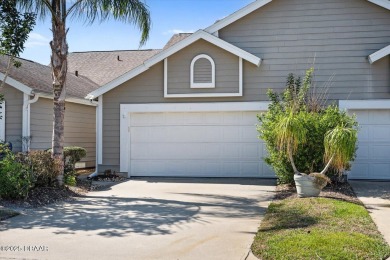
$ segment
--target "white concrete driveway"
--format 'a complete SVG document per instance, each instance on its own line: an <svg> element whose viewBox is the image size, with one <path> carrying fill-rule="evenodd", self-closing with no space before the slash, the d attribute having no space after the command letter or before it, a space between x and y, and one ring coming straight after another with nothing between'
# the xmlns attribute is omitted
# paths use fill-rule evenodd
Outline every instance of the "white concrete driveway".
<svg viewBox="0 0 390 260"><path fill-rule="evenodd" d="M270 200L274 194L275 180L243 179L154 179L137 179L113 186L110 190L89 193L87 197L80 198L73 202L46 207L5 221L0 226L0 245L4 248L0 252L0 258L57 259L222 259L245 259L260 222ZM4 246L19 246L18 252L5 251ZM32 246L42 246L43 252L34 252ZM30 246L30 251L26 251L26 246Z"/></svg>

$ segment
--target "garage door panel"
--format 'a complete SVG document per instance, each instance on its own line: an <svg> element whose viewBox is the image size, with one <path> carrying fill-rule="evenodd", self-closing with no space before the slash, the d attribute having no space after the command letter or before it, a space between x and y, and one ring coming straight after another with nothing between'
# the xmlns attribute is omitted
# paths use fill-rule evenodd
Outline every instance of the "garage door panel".
<svg viewBox="0 0 390 260"><path fill-rule="evenodd" d="M370 126L368 125L360 125L359 129L358 136L359 141L368 141L370 136Z"/></svg>
<svg viewBox="0 0 390 260"><path fill-rule="evenodd" d="M349 111L352 113L356 114L360 127L358 137L359 139L358 144L357 157L353 163L351 171L349 174L349 179L390 179L390 110L383 109L385 110L361 110Z"/></svg>
<svg viewBox="0 0 390 260"><path fill-rule="evenodd" d="M370 172L374 174L380 179L384 178L389 177L390 169L390 163L376 163L374 164L370 164Z"/></svg>
<svg viewBox="0 0 390 260"><path fill-rule="evenodd" d="M358 149L356 153L356 160L368 160L370 157L369 148L369 144L367 143L358 143Z"/></svg>
<svg viewBox="0 0 390 260"><path fill-rule="evenodd" d="M388 125L379 125L377 126L372 126L369 128L370 132L370 137L372 137L371 140L376 141L385 141L389 142L390 138L390 130Z"/></svg>
<svg viewBox="0 0 390 260"><path fill-rule="evenodd" d="M263 157L265 148L263 144L257 137L256 125L257 121L257 112L215 112L209 113L138 113L130 114L130 160L130 175L135 176L148 176L227 177L274 177L273 171L264 166Z"/></svg>
<svg viewBox="0 0 390 260"><path fill-rule="evenodd" d="M370 150L370 155L369 159L375 162L376 161L380 160L378 161L386 160L390 159L389 157L390 153L390 145L370 145L369 152Z"/></svg>
<svg viewBox="0 0 390 260"><path fill-rule="evenodd" d="M258 141L258 137L257 139L258 133L255 126L253 125L249 126L245 126L241 127L241 140L244 141L249 142L253 142Z"/></svg>
<svg viewBox="0 0 390 260"><path fill-rule="evenodd" d="M369 114L368 123L372 125L376 125L378 124L380 125L384 123L385 122L390 122L390 113L386 110L372 110L374 111L370 111Z"/></svg>

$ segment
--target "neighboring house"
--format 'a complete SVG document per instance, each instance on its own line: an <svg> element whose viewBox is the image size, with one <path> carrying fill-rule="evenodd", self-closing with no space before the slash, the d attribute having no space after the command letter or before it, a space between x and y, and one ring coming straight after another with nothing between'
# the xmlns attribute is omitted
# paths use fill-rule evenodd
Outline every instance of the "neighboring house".
<svg viewBox="0 0 390 260"><path fill-rule="evenodd" d="M51 68L28 60L18 59L22 65L19 69L12 67L6 82L5 87L1 91L5 96L5 104L2 105L2 118L0 121L0 140L13 143L13 151L41 150L51 148L51 144L53 127L53 114L52 87ZM88 93L96 89L99 85L86 78L68 73L67 80L67 91L65 120L65 146L79 146L84 147L87 151L87 157L82 160L77 166L82 168L89 167L95 167L96 157L96 103L83 98ZM0 80L3 80L8 57L0 56Z"/></svg>
<svg viewBox="0 0 390 260"><path fill-rule="evenodd" d="M80 73L103 86L88 94L86 98L98 101L97 135L98 163L99 171L110 169L125 173L130 176L232 177L271 177L275 174L262 160L266 153L264 144L257 139L256 125L256 114L268 108L267 88L283 91L287 74L292 73L303 75L310 66L316 67L315 80L317 93L328 93L328 98L338 103L340 107L356 114L361 127L357 157L349 177L355 179L390 179L390 1L384 0L258 0L207 28L191 34L175 35L163 50L145 51L151 56L146 59L137 59L131 68L120 63L125 54L111 53L108 67L98 65L104 58L103 54L84 53L70 55L70 71ZM76 62L84 55L97 55L95 60L80 59L86 63ZM139 55L139 52L129 53L129 58Z"/></svg>

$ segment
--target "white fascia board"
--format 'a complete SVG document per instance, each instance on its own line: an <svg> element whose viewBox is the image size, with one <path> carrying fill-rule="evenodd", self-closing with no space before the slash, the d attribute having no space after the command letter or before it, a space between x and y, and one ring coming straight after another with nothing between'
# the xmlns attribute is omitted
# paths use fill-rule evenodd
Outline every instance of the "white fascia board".
<svg viewBox="0 0 390 260"><path fill-rule="evenodd" d="M96 107L98 105L97 102L85 99L72 97L69 97L64 100L67 102L79 104L90 106L94 106ZM35 94L39 96L39 97L49 99L53 99L53 97L51 94L47 93L40 92Z"/></svg>
<svg viewBox="0 0 390 260"><path fill-rule="evenodd" d="M19 90L25 94L30 95L34 94L33 93L33 89L18 81L9 76L7 76L6 83L11 86ZM0 72L0 81L3 81L4 77L5 79L5 74L4 74Z"/></svg>
<svg viewBox="0 0 390 260"><path fill-rule="evenodd" d="M161 52L145 62L145 66L150 67L154 65L175 53L195 42L202 39L211 43L225 50L250 62L259 67L261 63L261 58L258 57L229 43L225 41L202 30L198 30L197 32L188 37L174 45L166 50Z"/></svg>
<svg viewBox="0 0 390 260"><path fill-rule="evenodd" d="M166 112L226 112L249 111L264 111L268 110L268 106L271 102L210 102L206 103L166 103L144 104L121 104L120 106L122 114L120 118L125 118L127 115L127 113L143 113Z"/></svg>
<svg viewBox="0 0 390 260"><path fill-rule="evenodd" d="M390 10L390 1L388 0L367 0L370 2L380 6L388 10Z"/></svg>
<svg viewBox="0 0 390 260"><path fill-rule="evenodd" d="M372 64L378 60L379 60L384 57L388 55L390 55L390 45L388 45L388 46L372 54L368 57L370 64Z"/></svg>
<svg viewBox="0 0 390 260"><path fill-rule="evenodd" d="M88 94L85 98L88 99L93 99L107 92L133 78L138 75L147 70L154 65L162 61L168 57L184 48L200 39L203 39L229 52L238 56L259 67L262 60L258 57L229 43L206 32L201 30L200 30L195 33L165 50L157 54L151 58L146 61L141 65L125 74L110 82L96 90Z"/></svg>
<svg viewBox="0 0 390 260"><path fill-rule="evenodd" d="M340 100L339 103L339 108L341 109L350 110L354 110L375 109L390 109L390 100L386 99L382 99L384 100Z"/></svg>
<svg viewBox="0 0 390 260"><path fill-rule="evenodd" d="M262 7L271 2L273 1L271 0L257 0L234 13L226 17L212 25L206 28L205 31L212 34L216 32L230 24L238 20L256 10Z"/></svg>

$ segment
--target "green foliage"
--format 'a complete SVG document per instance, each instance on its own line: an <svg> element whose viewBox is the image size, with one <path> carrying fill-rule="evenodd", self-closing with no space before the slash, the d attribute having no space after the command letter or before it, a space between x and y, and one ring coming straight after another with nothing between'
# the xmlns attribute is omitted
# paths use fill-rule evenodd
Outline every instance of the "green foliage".
<svg viewBox="0 0 390 260"><path fill-rule="evenodd" d="M278 94L271 90L268 91L268 95L271 102L267 112L258 115L259 123L258 127L259 137L265 141L268 152L265 162L273 168L278 178L280 183L294 184L293 178L294 172L288 157L287 149L289 144L293 148L295 165L299 171L304 173L321 172L325 165L324 159L325 151L325 145L324 143L326 134L338 126L343 126L350 129L357 129L357 123L355 118L350 116L344 111L340 111L337 106L331 105L320 109L315 105L309 104L310 96L309 90L314 70L310 69L306 73L305 77L302 84L300 78L290 74L287 79L286 88L282 94ZM330 168L330 175L337 174L337 167ZM348 160L343 163L344 169L348 169L349 165ZM354 159L354 151L351 157L349 155L350 161ZM280 144L284 142L284 146Z"/></svg>
<svg viewBox="0 0 390 260"><path fill-rule="evenodd" d="M355 153L355 149L358 137L357 136L357 129L347 128L342 125L334 128L326 133L325 138L325 160L331 160L333 167L341 173L346 167L345 162L349 161L353 157Z"/></svg>
<svg viewBox="0 0 390 260"><path fill-rule="evenodd" d="M0 198L8 198L12 199L25 198L28 194L29 190L33 187L33 178L27 166L18 160L12 152L8 150L4 151L6 156L0 160Z"/></svg>
<svg viewBox="0 0 390 260"><path fill-rule="evenodd" d="M75 164L85 157L87 152L85 148L74 146L70 146L68 147L64 147L63 152L64 156L63 156L65 163L66 167L70 167L70 170L73 170L75 168ZM50 149L46 150L50 153L51 153L52 149Z"/></svg>
<svg viewBox="0 0 390 260"><path fill-rule="evenodd" d="M64 183L67 185L72 186L76 186L77 183L76 178L76 173L73 169L73 171L68 171L64 173Z"/></svg>
<svg viewBox="0 0 390 260"><path fill-rule="evenodd" d="M58 167L55 162L55 160L51 158L51 154L46 151L41 151L35 150L37 151L31 151L28 153L19 153L17 156L20 161L24 163L24 165L28 166L33 178L34 186L46 187L50 187L56 185L56 179L59 173L58 171Z"/></svg>
<svg viewBox="0 0 390 260"><path fill-rule="evenodd" d="M0 3L0 54L4 55L8 55L12 57L18 57L20 53L24 50L24 45L28 38L29 33L30 33L35 25L36 19L36 14L30 12L21 14L16 7L16 0L2 0ZM20 63L14 61L14 66L19 67Z"/></svg>
<svg viewBox="0 0 390 260"><path fill-rule="evenodd" d="M86 149L79 147L74 146L72 147L64 147L64 151L63 149L64 154L64 158L69 160L69 162L73 167L74 168L76 163L80 161L82 159L86 157Z"/></svg>

